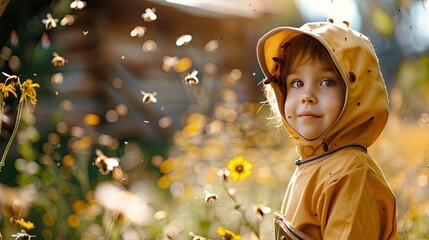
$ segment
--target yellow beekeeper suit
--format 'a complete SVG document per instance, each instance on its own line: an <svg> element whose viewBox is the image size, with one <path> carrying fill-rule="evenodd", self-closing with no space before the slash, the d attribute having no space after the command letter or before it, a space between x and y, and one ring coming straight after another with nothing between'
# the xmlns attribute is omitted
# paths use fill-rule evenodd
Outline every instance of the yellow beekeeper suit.
<svg viewBox="0 0 429 240"><path fill-rule="evenodd" d="M283 124L292 137L301 158L296 163L297 167L289 183L284 199L281 211L287 224L296 235L286 237L282 239L298 239L302 238L315 239L395 239L396 231L396 203L394 195L377 163L368 155L366 149L376 140L383 129L388 118L388 102L386 89L375 52L368 38L356 31L352 30L347 22L338 24L331 22L306 23L301 28L282 27L271 30L260 39L257 47L258 61L267 79L277 76L273 57L281 57L281 45L298 35L305 34L312 36L326 47L346 84L345 103L339 118L333 126L315 140L307 141L291 128L284 119L284 107L285 97L271 84L275 92L279 110L283 117ZM281 239L277 232L276 238Z"/></svg>

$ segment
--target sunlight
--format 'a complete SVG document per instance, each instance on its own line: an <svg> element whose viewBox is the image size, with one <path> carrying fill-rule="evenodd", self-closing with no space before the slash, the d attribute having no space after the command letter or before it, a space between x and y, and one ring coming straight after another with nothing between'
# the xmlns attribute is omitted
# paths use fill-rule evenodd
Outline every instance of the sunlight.
<svg viewBox="0 0 429 240"><path fill-rule="evenodd" d="M305 21L325 21L328 17L333 18L335 22L340 23L343 21L349 21L354 29L359 31L361 26L361 21L356 4L353 0L334 1L332 0L315 0L301 1L297 0L295 2L299 10L302 14Z"/></svg>

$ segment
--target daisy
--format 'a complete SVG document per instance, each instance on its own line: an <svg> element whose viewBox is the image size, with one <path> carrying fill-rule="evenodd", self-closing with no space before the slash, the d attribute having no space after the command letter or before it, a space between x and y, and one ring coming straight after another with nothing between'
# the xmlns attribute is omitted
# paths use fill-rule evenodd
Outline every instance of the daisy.
<svg viewBox="0 0 429 240"><path fill-rule="evenodd" d="M230 172L230 177L235 181L242 180L246 178L251 174L252 168L252 164L245 160L242 156L235 157L237 158L231 159L228 163L228 168Z"/></svg>

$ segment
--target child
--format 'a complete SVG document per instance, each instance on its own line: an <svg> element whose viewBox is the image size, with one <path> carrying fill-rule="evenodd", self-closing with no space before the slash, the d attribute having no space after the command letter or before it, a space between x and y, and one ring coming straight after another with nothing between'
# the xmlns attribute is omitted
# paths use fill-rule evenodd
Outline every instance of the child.
<svg viewBox="0 0 429 240"><path fill-rule="evenodd" d="M280 214L276 214L276 239L395 239L396 231L396 203L394 195L377 163L368 155L367 149L377 138L383 129L388 118L388 102L386 89L375 52L368 38L349 28L348 21L336 25L330 18L328 22L308 23L299 28L285 27L276 28L264 35L258 42L257 55L260 66L266 77L264 81L267 99L277 117L292 137L300 157L295 163L297 167L288 185Z"/></svg>

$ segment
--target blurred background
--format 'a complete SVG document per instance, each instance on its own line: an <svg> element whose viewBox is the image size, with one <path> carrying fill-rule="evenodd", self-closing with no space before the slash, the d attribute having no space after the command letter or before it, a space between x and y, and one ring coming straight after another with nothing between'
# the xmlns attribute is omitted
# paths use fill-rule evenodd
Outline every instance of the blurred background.
<svg viewBox="0 0 429 240"><path fill-rule="evenodd" d="M325 21L329 16L337 22L349 21L352 28L368 36L374 45L389 92L391 115L385 131L368 151L379 162L398 200L398 239L429 239L429 196L428 192L429 134L429 6L428 1L412 0L377 0L373 1L339 0L215 0L85 0L0 0L0 67L2 72L38 83L37 106L24 109L19 129L0 174L0 232L6 240L21 230L8 220L13 216L18 216L34 223L36 228L28 231L39 239L156 239L220 239L219 227L228 229L245 239L273 239L272 211L278 210L297 155L285 131L269 122L270 107L262 105L264 99L259 82L264 78L257 63L255 47L258 39L272 28L285 25L297 27L308 21ZM16 124L18 99L6 98L2 116L1 141L0 148L3 152ZM230 160L240 156L253 166L250 176L240 181L225 180L222 173ZM102 175L95 163L101 156L95 149L100 150L108 161L119 161L119 167ZM189 78L199 81L193 85Z"/></svg>

